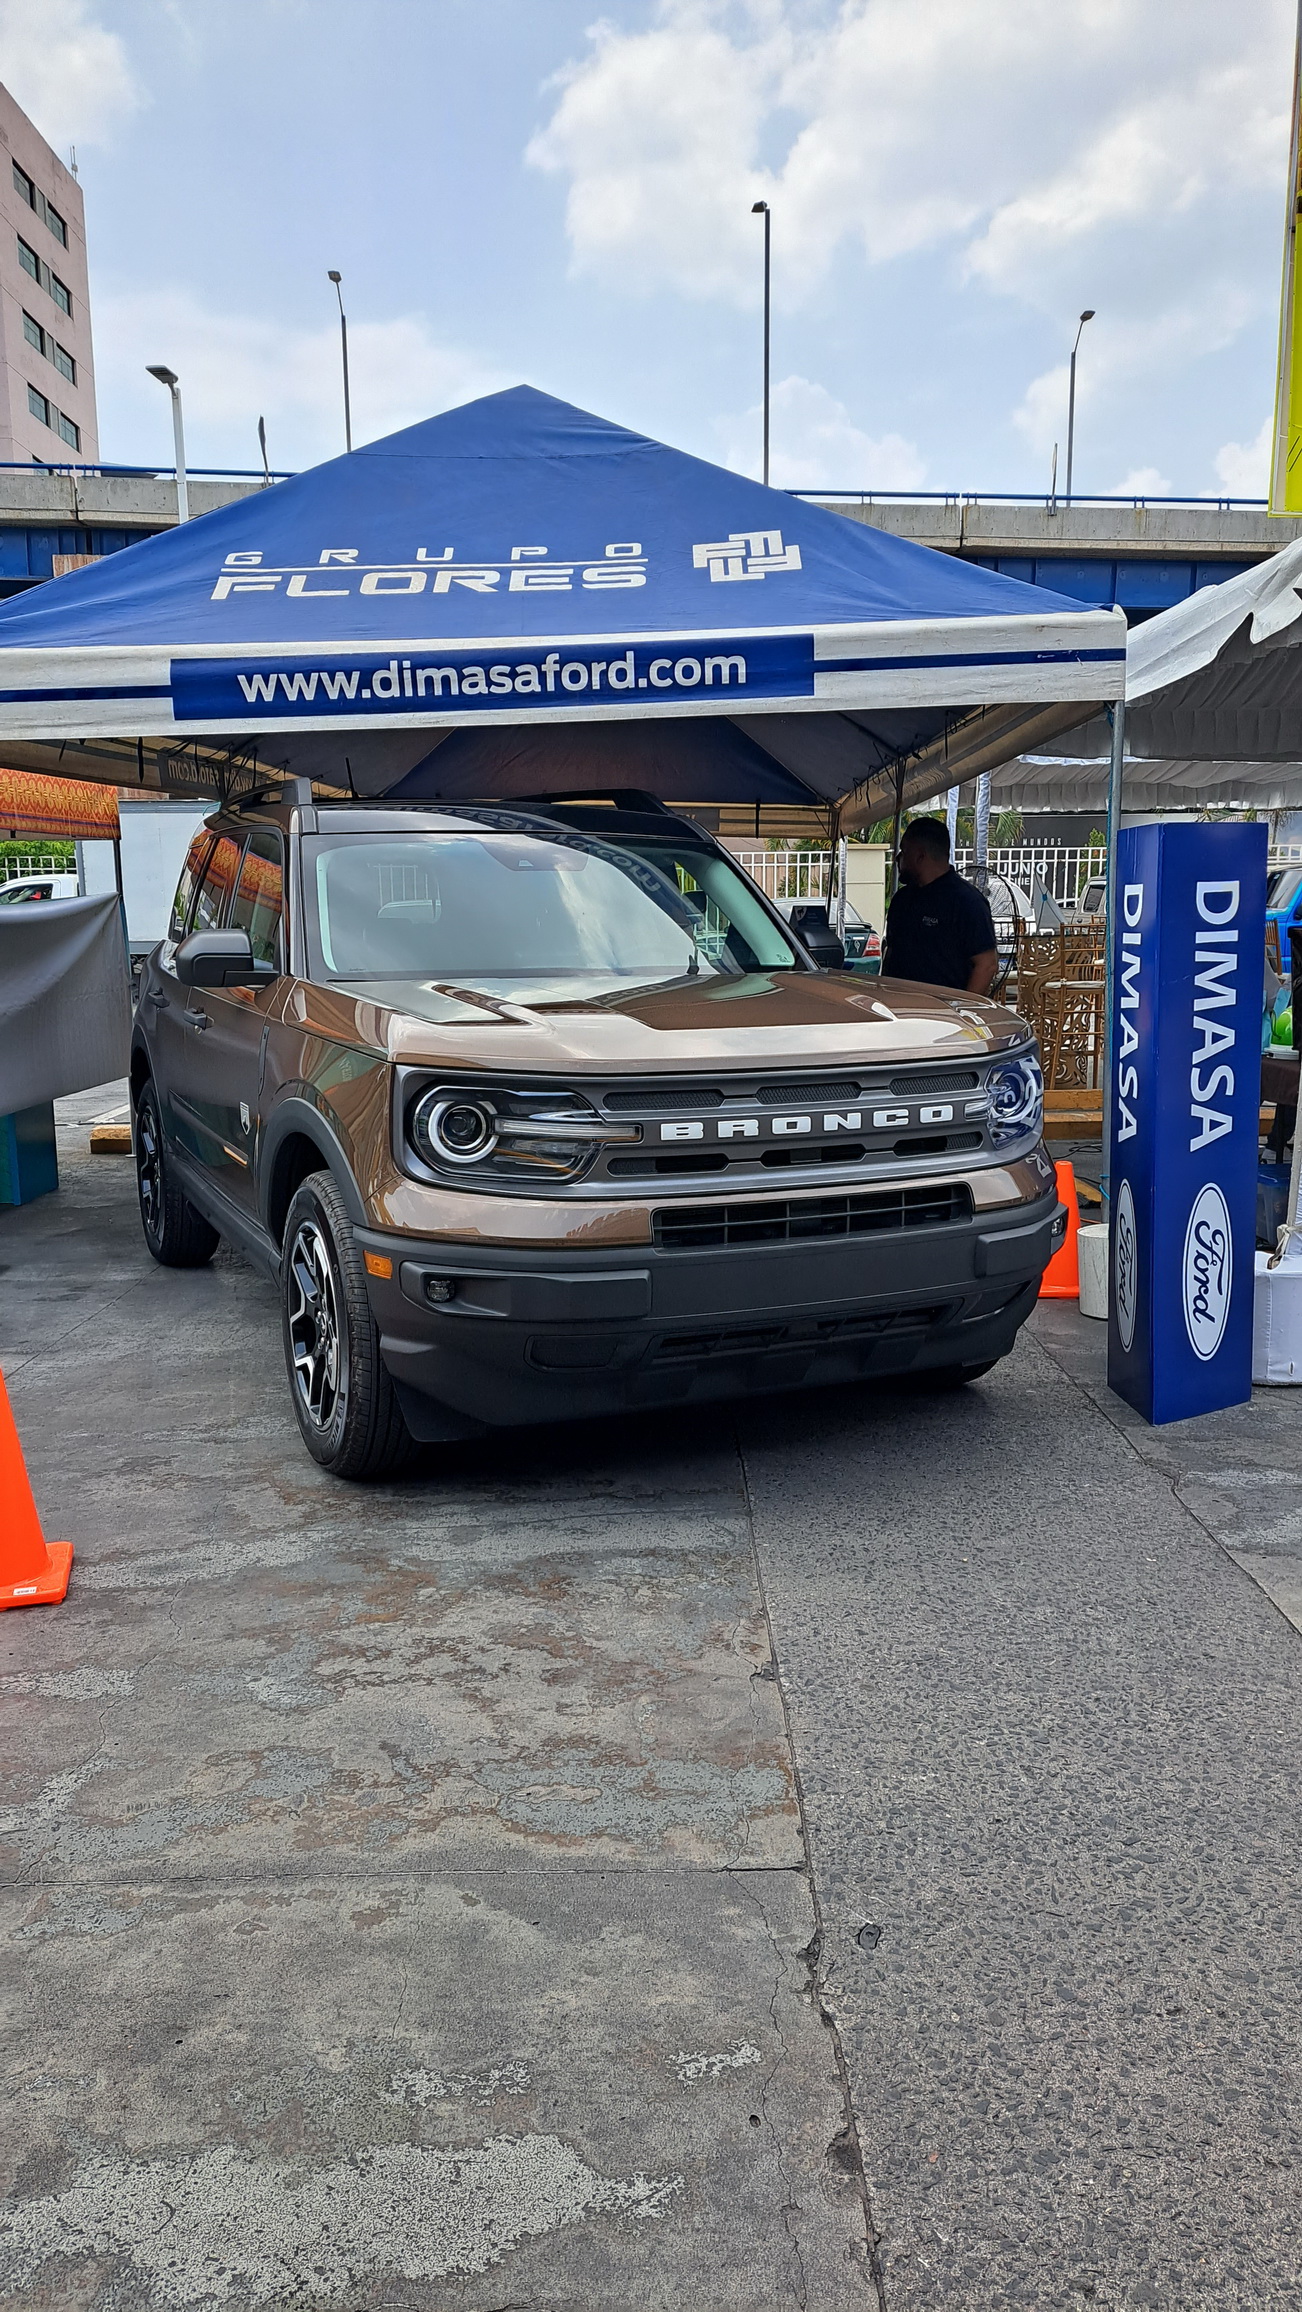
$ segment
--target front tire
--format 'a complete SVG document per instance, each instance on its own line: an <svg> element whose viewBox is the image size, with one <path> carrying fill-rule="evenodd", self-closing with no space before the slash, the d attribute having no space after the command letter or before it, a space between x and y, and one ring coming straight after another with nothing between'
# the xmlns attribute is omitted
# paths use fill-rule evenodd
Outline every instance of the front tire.
<svg viewBox="0 0 1302 2312"><path fill-rule="evenodd" d="M172 1179L165 1153L157 1094L151 1078L144 1083L136 1103L134 1145L140 1214L146 1246L159 1265L191 1269L209 1263L220 1243L219 1234L184 1195Z"/></svg>
<svg viewBox="0 0 1302 2312"><path fill-rule="evenodd" d="M380 1357L378 1333L345 1205L332 1175L323 1169L302 1182L291 1203L285 1225L281 1265L282 1322L286 1368L295 1415L307 1450L324 1469L344 1479L374 1479L398 1473L412 1457L413 1443L402 1416L391 1379Z"/></svg>

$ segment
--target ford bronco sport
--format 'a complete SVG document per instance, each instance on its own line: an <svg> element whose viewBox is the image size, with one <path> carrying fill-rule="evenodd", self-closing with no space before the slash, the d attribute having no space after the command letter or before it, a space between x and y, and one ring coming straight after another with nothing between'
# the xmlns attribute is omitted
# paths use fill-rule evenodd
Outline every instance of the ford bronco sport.
<svg viewBox="0 0 1302 2312"><path fill-rule="evenodd" d="M1041 1071L1028 1029L1005 1009L967 995L843 973L822 925L800 938L715 840L645 797L515 806L315 805L304 781L287 798L217 812L190 849L166 937L145 966L134 1036L131 1082L141 1217L148 1249L165 1266L201 1265L224 1238L278 1280L290 1397L309 1453L340 1477L369 1477L400 1466L414 1441L454 1440L501 1426L915 1371L941 1386L977 1377L1013 1346L1063 1222L1041 1140Z"/></svg>

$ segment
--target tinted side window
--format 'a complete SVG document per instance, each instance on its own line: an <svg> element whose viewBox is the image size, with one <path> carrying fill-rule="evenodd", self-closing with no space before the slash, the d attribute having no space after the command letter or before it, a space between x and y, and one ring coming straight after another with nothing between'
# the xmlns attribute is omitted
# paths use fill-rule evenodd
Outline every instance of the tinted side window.
<svg viewBox="0 0 1302 2312"><path fill-rule="evenodd" d="M192 842L183 867L173 902L169 927L169 936L174 942L184 936L192 900L213 840L208 829L201 829Z"/></svg>
<svg viewBox="0 0 1302 2312"><path fill-rule="evenodd" d="M252 835L246 849L230 921L231 926L248 931L254 960L278 968L281 963L280 932L283 897L282 849L279 836L272 830L258 830Z"/></svg>
<svg viewBox="0 0 1302 2312"><path fill-rule="evenodd" d="M237 880L242 845L235 838L225 834L218 837L198 887L191 928L195 931L222 928L228 902Z"/></svg>

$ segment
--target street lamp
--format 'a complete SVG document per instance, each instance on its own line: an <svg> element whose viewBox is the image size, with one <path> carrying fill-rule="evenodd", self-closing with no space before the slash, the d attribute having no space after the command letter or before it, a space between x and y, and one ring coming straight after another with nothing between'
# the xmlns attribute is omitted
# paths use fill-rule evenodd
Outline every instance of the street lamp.
<svg viewBox="0 0 1302 2312"><path fill-rule="evenodd" d="M1065 504L1070 505L1072 500L1072 488L1077 352L1084 325L1095 317L1095 309L1086 309L1080 314L1078 327L1070 359L1069 382L1069 401L1066 468Z"/></svg>
<svg viewBox="0 0 1302 2312"><path fill-rule="evenodd" d="M179 383L176 373L164 365L147 365L147 372L167 388L171 395L174 438L174 448L177 494L178 523L188 520L188 497L182 407Z"/></svg>
<svg viewBox="0 0 1302 2312"><path fill-rule="evenodd" d="M753 204L752 214L763 216L764 224L763 362L763 481L768 486L770 463L770 339L771 217L768 202L760 200Z"/></svg>
<svg viewBox="0 0 1302 2312"><path fill-rule="evenodd" d="M348 350L346 317L343 306L341 286L341 273L337 270L329 270L328 277L336 288L340 314L343 388L346 443L346 449L350 454L352 449Z"/></svg>

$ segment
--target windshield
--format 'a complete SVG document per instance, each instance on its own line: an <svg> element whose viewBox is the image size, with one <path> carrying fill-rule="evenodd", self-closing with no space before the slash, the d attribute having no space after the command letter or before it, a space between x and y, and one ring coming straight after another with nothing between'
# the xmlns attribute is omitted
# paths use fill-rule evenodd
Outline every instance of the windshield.
<svg viewBox="0 0 1302 2312"><path fill-rule="evenodd" d="M588 993L678 979L797 967L797 953L730 862L685 833L610 842L579 834L485 833L321 837L305 845L308 943L315 975L339 979L414 979L519 991L533 1001L580 978Z"/></svg>
<svg viewBox="0 0 1302 2312"><path fill-rule="evenodd" d="M1275 871L1268 877L1267 892L1267 908L1281 911L1292 903L1302 882L1302 867L1289 866Z"/></svg>

